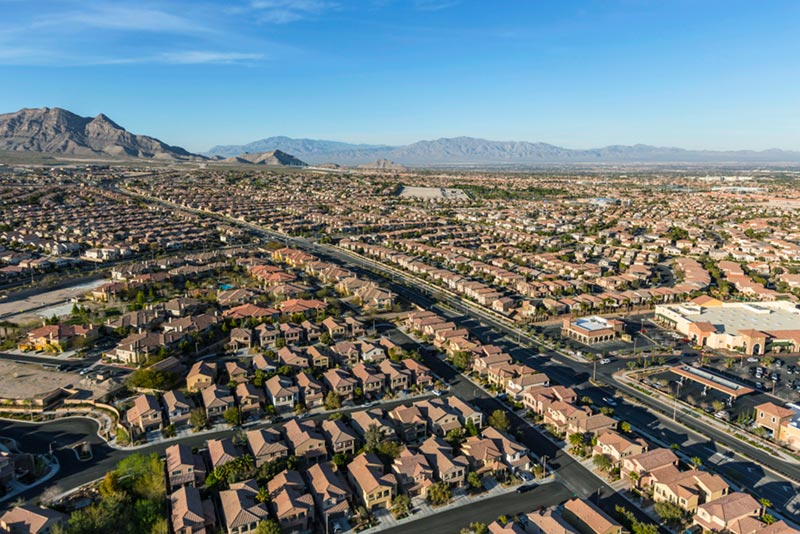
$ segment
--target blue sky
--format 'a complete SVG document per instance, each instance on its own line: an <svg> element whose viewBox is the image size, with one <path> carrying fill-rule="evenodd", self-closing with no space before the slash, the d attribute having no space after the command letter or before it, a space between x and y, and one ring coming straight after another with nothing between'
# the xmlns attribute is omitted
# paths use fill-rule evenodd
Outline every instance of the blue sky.
<svg viewBox="0 0 800 534"><path fill-rule="evenodd" d="M738 0L244 0L218 1L0 0L0 100L3 113L24 107L59 106L89 117L103 112L128 129L200 152L216 144L242 143L274 135L391 144L462 135L504 140L543 141L575 148L638 143L712 149L769 148L800 149L800 1Z"/></svg>

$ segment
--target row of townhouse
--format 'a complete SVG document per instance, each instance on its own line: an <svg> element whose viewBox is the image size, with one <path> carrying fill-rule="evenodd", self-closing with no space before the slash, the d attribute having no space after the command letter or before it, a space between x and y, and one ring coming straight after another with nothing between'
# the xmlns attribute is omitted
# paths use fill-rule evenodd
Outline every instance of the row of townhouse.
<svg viewBox="0 0 800 534"><path fill-rule="evenodd" d="M196 451L184 444L171 445L166 451L166 468L173 526L176 532L197 534L215 526L212 500L202 498L197 488L201 488L208 473L246 454L251 455L256 467L294 455L303 467L302 471L283 471L266 485L270 497L268 504L260 505L253 499L258 489L251 480L233 484L219 495L221 526L228 534L248 532L260 521L271 516L276 518L285 531L309 532L317 519L321 522L339 516L349 517L354 506L361 504L369 510L388 508L399 491L414 495L425 495L428 487L439 480L453 486L464 485L469 470L500 475L511 469L527 467L528 451L512 438L492 428L486 428L469 440L462 453L458 453L442 438L446 429L459 428L471 421L481 428L482 414L458 398L449 397L416 403L408 408L415 409L425 419L423 440L410 443L388 469L373 453L364 452L354 457L346 467L337 471L328 460L338 453L351 457L367 439L367 433L377 431L386 439L405 441L408 422L400 412L405 407L398 407L386 414L380 408L354 412L349 423L339 420L325 420L318 424L308 420L291 420L282 427L246 431L243 444L237 445L229 438L209 440L205 451ZM455 417L455 426L444 421L442 416L445 412Z"/></svg>

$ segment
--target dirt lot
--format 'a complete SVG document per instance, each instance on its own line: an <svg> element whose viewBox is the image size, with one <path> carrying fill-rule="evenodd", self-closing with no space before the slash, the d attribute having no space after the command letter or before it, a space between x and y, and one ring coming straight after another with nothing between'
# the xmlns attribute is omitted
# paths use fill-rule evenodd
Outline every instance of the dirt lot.
<svg viewBox="0 0 800 534"><path fill-rule="evenodd" d="M0 318L22 324L39 320L43 316L48 317L54 314L69 313L73 304L65 304L62 311L58 305L72 298L78 297L108 282L110 280L96 280L96 281L44 292L19 300L0 301Z"/></svg>
<svg viewBox="0 0 800 534"><path fill-rule="evenodd" d="M53 371L42 368L40 364L22 364L6 361L0 361L0 397L7 398L29 398L42 393L48 392L60 387L75 387L92 392L92 397L103 396L108 390L108 383L94 384L89 380L75 373Z"/></svg>

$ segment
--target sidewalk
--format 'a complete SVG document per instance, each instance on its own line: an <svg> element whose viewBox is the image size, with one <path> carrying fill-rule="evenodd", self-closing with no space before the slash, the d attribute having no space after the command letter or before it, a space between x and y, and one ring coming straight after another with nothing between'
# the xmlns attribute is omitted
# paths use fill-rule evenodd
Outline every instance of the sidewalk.
<svg viewBox="0 0 800 534"><path fill-rule="evenodd" d="M395 519L390 510L385 509L373 511L373 515L379 520L381 524L361 532L365 534L371 534L400 525L422 519L449 510L465 506L477 501L502 495L516 491L517 485L512 485L505 487L493 478L486 478L484 482L484 487L490 486L485 492L471 497L462 487L453 491L454 496L452 501L446 505L433 507L423 497L417 497L412 500L410 508L418 511L402 519ZM535 483L539 485L550 483L555 479L551 476Z"/></svg>

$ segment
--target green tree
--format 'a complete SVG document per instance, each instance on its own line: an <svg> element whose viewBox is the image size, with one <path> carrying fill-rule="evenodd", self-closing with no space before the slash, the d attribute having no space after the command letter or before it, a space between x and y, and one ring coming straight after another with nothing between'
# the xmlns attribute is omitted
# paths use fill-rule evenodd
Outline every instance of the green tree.
<svg viewBox="0 0 800 534"><path fill-rule="evenodd" d="M445 440L452 448L458 449L461 445L464 439L464 430L461 428L455 428L446 433Z"/></svg>
<svg viewBox="0 0 800 534"><path fill-rule="evenodd" d="M282 534L282 531L278 522L271 519L260 521L258 525L256 530L256 534Z"/></svg>
<svg viewBox="0 0 800 534"><path fill-rule="evenodd" d="M370 425L365 433L365 450L368 452L376 452L383 439L383 435L378 425L374 424Z"/></svg>
<svg viewBox="0 0 800 534"><path fill-rule="evenodd" d="M208 422L206 413L204 409L199 407L192 410L189 417L189 422L194 431L199 431L203 429L207 426Z"/></svg>
<svg viewBox="0 0 800 534"><path fill-rule="evenodd" d="M267 503L270 499L269 489L265 486L259 487L259 489L255 497L255 500L260 503Z"/></svg>
<svg viewBox="0 0 800 534"><path fill-rule="evenodd" d="M702 459L699 457L695 456L690 459L690 461L693 469L697 469L701 464L702 466Z"/></svg>
<svg viewBox="0 0 800 534"><path fill-rule="evenodd" d="M428 488L427 499L432 505L441 505L449 503L452 498L452 493L448 484L440 481L433 484Z"/></svg>
<svg viewBox="0 0 800 534"><path fill-rule="evenodd" d="M266 380L266 374L262 369L257 369L254 374L252 382L254 386L259 387L263 387Z"/></svg>
<svg viewBox="0 0 800 534"><path fill-rule="evenodd" d="M596 454L592 459L593 465L601 471L606 472L610 470L613 465L610 459L604 454Z"/></svg>
<svg viewBox="0 0 800 534"><path fill-rule="evenodd" d="M457 351L453 356L453 365L460 370L464 371L464 370L468 369L471 363L471 358L470 354L464 351Z"/></svg>
<svg viewBox="0 0 800 534"><path fill-rule="evenodd" d="M489 416L488 420L488 424L496 429L500 431L506 431L510 426L510 422L506 411L501 409L497 409Z"/></svg>
<svg viewBox="0 0 800 534"><path fill-rule="evenodd" d="M479 430L475 424L472 419L468 419L464 427L466 431L469 436L476 436L479 434Z"/></svg>
<svg viewBox="0 0 800 534"><path fill-rule="evenodd" d="M467 475L467 481L470 486L474 489L480 489L483 485L481 477L476 472L472 471Z"/></svg>
<svg viewBox="0 0 800 534"><path fill-rule="evenodd" d="M232 427L238 425L240 422L240 413L239 409L235 407L232 407L227 409L224 413L224 418L227 423Z"/></svg>
<svg viewBox="0 0 800 534"><path fill-rule="evenodd" d="M655 503L654 508L655 511L661 519L670 523L676 523L683 519L684 515L684 510L676 504L665 501Z"/></svg>
<svg viewBox="0 0 800 534"><path fill-rule="evenodd" d="M392 511L395 517L400 518L407 516L409 512L410 504L410 500L407 494L398 494L394 499L392 503Z"/></svg>
<svg viewBox="0 0 800 534"><path fill-rule="evenodd" d="M134 371L127 379L126 383L130 389L140 388L160 390L170 389L177 382L177 376L172 372L151 368L145 368Z"/></svg>
<svg viewBox="0 0 800 534"><path fill-rule="evenodd" d="M568 441L571 446L575 448L580 447L584 445L584 436L579 433L573 433L568 436Z"/></svg>
<svg viewBox="0 0 800 534"><path fill-rule="evenodd" d="M630 433L631 431L631 425L629 422L625 421L621 421L619 424L620 431L624 433Z"/></svg>
<svg viewBox="0 0 800 534"><path fill-rule="evenodd" d="M342 406L340 397L335 391L331 390L326 396L324 405L327 410L331 410L338 409Z"/></svg>

